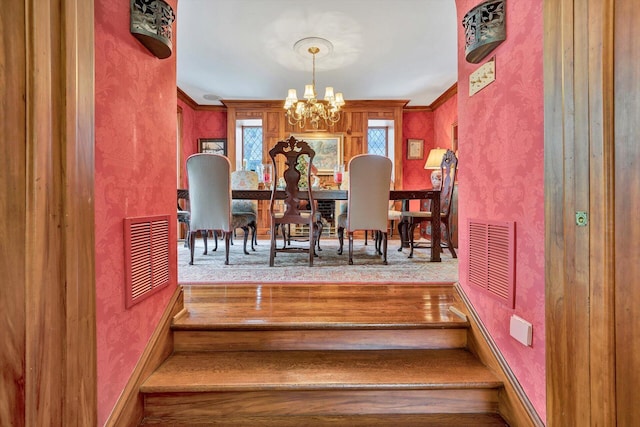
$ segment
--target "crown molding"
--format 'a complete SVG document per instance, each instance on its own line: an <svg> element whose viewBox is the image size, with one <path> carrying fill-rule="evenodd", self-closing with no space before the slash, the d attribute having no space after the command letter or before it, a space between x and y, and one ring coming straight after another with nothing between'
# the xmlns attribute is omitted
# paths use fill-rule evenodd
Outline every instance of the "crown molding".
<svg viewBox="0 0 640 427"><path fill-rule="evenodd" d="M426 106L407 106L408 100L348 100L345 109L353 110L379 108L401 108L405 111L415 112L420 111L432 112L451 98L457 94L457 82L448 89L430 105ZM225 111L229 108L242 109L282 109L283 104L283 100L221 100L222 105L201 105L197 103L178 87L177 90L178 98L194 110L199 111Z"/></svg>

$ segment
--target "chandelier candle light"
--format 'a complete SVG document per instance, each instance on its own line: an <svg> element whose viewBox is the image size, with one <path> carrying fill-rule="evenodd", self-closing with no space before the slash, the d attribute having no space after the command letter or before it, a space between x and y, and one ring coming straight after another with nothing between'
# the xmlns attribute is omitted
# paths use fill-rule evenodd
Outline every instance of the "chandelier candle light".
<svg viewBox="0 0 640 427"><path fill-rule="evenodd" d="M320 121L324 121L327 125L332 125L336 123L340 120L340 110L345 103L343 98L343 94L339 92L334 94L333 87L326 87L325 92L324 100L318 100L315 87L315 57L320 52L320 48L316 46L311 46L306 50L312 55L313 61L313 65L312 84L305 85L305 91L303 96L306 101L299 101L296 93L296 89L289 89L284 106L288 120L291 125L297 125L301 128L305 127L308 120L314 129L318 129ZM306 42L307 38L296 43L294 49L302 42Z"/></svg>

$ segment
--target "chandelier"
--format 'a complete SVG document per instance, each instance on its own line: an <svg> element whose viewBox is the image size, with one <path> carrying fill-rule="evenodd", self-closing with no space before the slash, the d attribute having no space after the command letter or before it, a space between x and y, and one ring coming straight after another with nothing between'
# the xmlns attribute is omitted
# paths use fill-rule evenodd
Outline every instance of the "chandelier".
<svg viewBox="0 0 640 427"><path fill-rule="evenodd" d="M332 125L336 123L340 120L340 110L345 103L343 98L343 94L339 92L334 94L333 87L326 87L325 92L324 100L318 100L315 87L315 56L320 52L320 48L316 46L311 46L306 50L312 55L313 61L313 65L312 84L305 85L305 91L303 96L306 101L299 101L296 93L296 89L289 89L284 106L289 124L294 125L298 125L301 129L306 126L308 120L314 129L318 129L320 122L323 121L328 125Z"/></svg>

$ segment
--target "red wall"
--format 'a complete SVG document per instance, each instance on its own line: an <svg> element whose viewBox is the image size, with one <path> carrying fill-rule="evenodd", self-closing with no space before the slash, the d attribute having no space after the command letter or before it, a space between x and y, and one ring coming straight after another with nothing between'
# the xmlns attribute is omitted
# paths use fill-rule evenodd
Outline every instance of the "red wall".
<svg viewBox="0 0 640 427"><path fill-rule="evenodd" d="M430 150L434 148L451 148L451 125L457 121L457 97L453 96L434 111L408 111L403 113L402 139L403 177L403 189L419 189L431 187L430 177L431 171L423 168ZM424 143L424 154L422 159L412 160L407 159L407 139L422 139ZM410 209L419 209L419 201L413 201Z"/></svg>
<svg viewBox="0 0 640 427"><path fill-rule="evenodd" d="M169 241L176 240L176 52L168 59L161 60L155 57L129 33L130 0L95 0L95 219L98 379L98 425L103 425L122 391L176 287L177 278L176 247L170 244L170 262L171 286L129 309L125 309L124 280L123 219L129 217L163 214L172 214ZM175 11L176 0L169 0Z"/></svg>
<svg viewBox="0 0 640 427"><path fill-rule="evenodd" d="M178 105L182 110L182 158L186 163L186 159L192 154L197 153L198 149L197 141L201 138L227 138L227 113L220 111L209 111L203 110L197 111L193 109L181 100L178 100ZM183 187L187 187L186 178L186 165L183 163Z"/></svg>
<svg viewBox="0 0 640 427"><path fill-rule="evenodd" d="M459 159L463 173L459 177L459 250L460 282L500 350L542 419L546 417L545 357L544 234L543 162L544 154L543 101L543 43L542 0L532 0L525 2L507 1L507 39L490 54L496 59L496 81L471 97L468 96L469 75L482 64L469 64L464 58L464 31L461 24L458 29L458 69ZM516 301L514 310L486 296L468 282L468 236L467 225L469 219L485 219L516 222ZM509 335L509 320L513 313L533 323L533 345L527 348ZM479 0L456 0L459 23L469 10L479 4Z"/></svg>

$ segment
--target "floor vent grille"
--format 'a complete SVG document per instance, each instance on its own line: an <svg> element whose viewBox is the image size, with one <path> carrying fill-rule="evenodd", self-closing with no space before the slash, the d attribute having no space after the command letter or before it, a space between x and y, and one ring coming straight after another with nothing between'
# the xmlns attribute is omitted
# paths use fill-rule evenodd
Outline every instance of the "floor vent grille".
<svg viewBox="0 0 640 427"><path fill-rule="evenodd" d="M515 308L515 222L508 222L473 220L469 220L469 248L468 253L469 279L470 283L481 288L487 293L505 304L511 308Z"/></svg>
<svg viewBox="0 0 640 427"><path fill-rule="evenodd" d="M143 217L125 218L124 225L124 230L126 289L126 307L128 308L141 301L169 284L170 279L169 266L169 215Z"/></svg>

